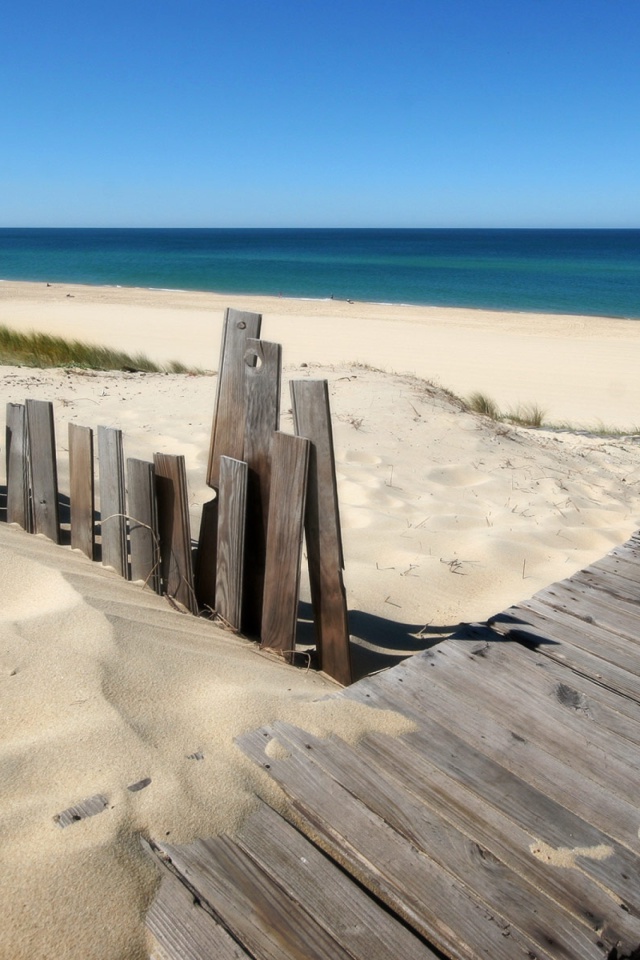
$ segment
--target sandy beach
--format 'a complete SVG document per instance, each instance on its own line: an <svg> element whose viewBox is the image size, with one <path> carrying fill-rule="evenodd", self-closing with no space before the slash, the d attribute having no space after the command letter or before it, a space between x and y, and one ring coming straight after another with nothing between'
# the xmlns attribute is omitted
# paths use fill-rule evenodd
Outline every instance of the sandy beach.
<svg viewBox="0 0 640 960"><path fill-rule="evenodd" d="M496 313L427 307L228 296L200 293L5 282L0 283L0 325L76 338L216 371L225 306L263 313L263 338L283 344L283 430L292 431L288 380L310 377L329 381L345 554L345 575L356 666L360 674L394 663L450 634L459 623L484 619L598 558L637 529L640 516L640 457L636 436L600 437L581 430L536 430L494 422L469 412L434 383L461 397L480 390L505 410L536 402L551 423L631 428L640 421L640 323L606 318ZM71 551L2 523L0 530L1 619L0 676L2 702L0 836L4 907L0 944L1 959L137 960L147 956L143 917L155 891L156 876L139 843L139 835L183 840L232 829L260 794L277 805L281 799L234 745L233 737L277 717L353 740L365 729L402 730L402 718L330 699L337 687L326 678L261 655L254 644L171 609L165 601ZM4 367L0 381L3 404L36 398L54 401L62 492L68 492L67 423L122 427L126 456L150 458L157 450L186 456L192 529L196 533L203 502L212 496L204 481L216 381L214 375L108 373ZM61 830L54 816L95 793L108 797L108 808L101 814ZM147 777L150 785L134 793L127 788Z"/></svg>

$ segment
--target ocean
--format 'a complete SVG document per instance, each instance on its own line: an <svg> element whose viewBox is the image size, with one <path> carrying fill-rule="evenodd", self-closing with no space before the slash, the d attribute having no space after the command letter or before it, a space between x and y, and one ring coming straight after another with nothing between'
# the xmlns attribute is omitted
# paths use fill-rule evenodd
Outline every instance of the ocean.
<svg viewBox="0 0 640 960"><path fill-rule="evenodd" d="M210 291L222 293L277 295L317 299L327 298L522 311L598 315L640 319L640 230L474 229L109 229L0 228L0 279Z"/></svg>

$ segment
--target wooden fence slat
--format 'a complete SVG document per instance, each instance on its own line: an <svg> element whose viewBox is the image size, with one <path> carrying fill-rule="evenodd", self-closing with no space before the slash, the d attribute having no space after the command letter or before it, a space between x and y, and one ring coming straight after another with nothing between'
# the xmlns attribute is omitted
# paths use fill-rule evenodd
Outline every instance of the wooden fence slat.
<svg viewBox="0 0 640 960"><path fill-rule="evenodd" d="M93 432L91 428L69 423L68 431L69 445L70 503L71 547L82 551L89 559L93 559L94 551L94 510L95 506L94 453Z"/></svg>
<svg viewBox="0 0 640 960"><path fill-rule="evenodd" d="M203 503L194 575L196 598L199 607L215 610L216 602L216 592L215 588L217 559L217 535L219 502L217 497L209 501Z"/></svg>
<svg viewBox="0 0 640 960"><path fill-rule="evenodd" d="M217 488L219 479L219 462L221 454L240 460L244 459L245 400L245 354L248 339L260 337L261 315L229 308L225 315L210 447L206 481L209 486Z"/></svg>
<svg viewBox="0 0 640 960"><path fill-rule="evenodd" d="M52 402L29 399L26 402L26 413L32 496L33 532L37 534L44 534L56 543L60 543L58 488L53 407Z"/></svg>
<svg viewBox="0 0 640 960"><path fill-rule="evenodd" d="M128 554L123 440L122 430L99 426L98 431L100 511L100 520L102 550L101 561L103 566L113 567L123 578L128 579Z"/></svg>
<svg viewBox="0 0 640 960"><path fill-rule="evenodd" d="M272 469L264 597L261 636L261 646L278 652L290 658L295 648L295 643L306 488L310 442L306 439L275 432L272 443Z"/></svg>
<svg viewBox="0 0 640 960"><path fill-rule="evenodd" d="M220 465L219 517L217 547L216 596L216 612L233 627L240 630L242 609L242 592L243 578L247 491L247 466L245 462L221 456Z"/></svg>
<svg viewBox="0 0 640 960"><path fill-rule="evenodd" d="M8 403L6 409L6 465L7 487L7 523L18 523L24 530L30 532L32 528L31 510L29 496L28 443L25 405Z"/></svg>
<svg viewBox="0 0 640 960"><path fill-rule="evenodd" d="M131 563L131 579L135 581L145 581L157 594L161 591L158 518L155 477L155 469L153 463L133 458L127 458L127 465L129 530Z"/></svg>
<svg viewBox="0 0 640 960"><path fill-rule="evenodd" d="M156 453L154 457L160 540L161 566L164 593L179 602L196 616L198 611L194 587L186 473L184 456Z"/></svg>
<svg viewBox="0 0 640 960"><path fill-rule="evenodd" d="M261 628L269 506L271 467L271 443L274 432L278 430L279 425L281 382L281 348L279 344L251 339L247 343L245 368L246 402L246 431L243 457L248 467L246 549L244 583L243 630L249 634L258 634Z"/></svg>
<svg viewBox="0 0 640 960"><path fill-rule="evenodd" d="M314 613L319 668L344 685L352 683L352 673L347 602L342 572L344 566L328 388L327 380L291 381L290 385L296 435L307 437L311 442L305 528L311 594Z"/></svg>

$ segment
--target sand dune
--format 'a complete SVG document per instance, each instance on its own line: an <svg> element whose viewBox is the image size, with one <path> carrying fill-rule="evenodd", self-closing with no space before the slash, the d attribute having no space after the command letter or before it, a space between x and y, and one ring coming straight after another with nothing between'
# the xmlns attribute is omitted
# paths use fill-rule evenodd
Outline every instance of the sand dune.
<svg viewBox="0 0 640 960"><path fill-rule="evenodd" d="M640 511L638 441L510 427L464 412L456 401L418 378L389 372L406 369L463 392L481 388L505 405L532 398L562 418L582 409L585 418L631 423L635 415L625 396L638 388L626 371L640 345L632 323L536 317L543 334L531 337L531 318L457 315L394 307L222 298L208 295L0 284L0 323L55 332L215 368L223 303L263 309L263 336L283 342L284 362L283 430L292 430L287 380L304 376L329 380L351 621L358 670L377 669L442 638L463 621L481 620L594 560L637 528ZM400 730L403 719L330 699L336 686L311 671L296 669L259 653L253 644L168 608L166 602L67 549L0 524L1 627L0 678L2 703L0 855L3 879L3 918L0 957L16 960L50 957L115 960L146 956L143 916L155 889L155 875L139 847L138 834L182 840L233 828L259 793L278 804L279 796L233 745L233 736L280 716L322 734L333 730L352 739L371 727ZM30 396L55 402L62 490L66 492L66 423L122 427L127 455L148 458L157 450L186 455L193 529L210 490L203 484L216 379L173 375L105 374L2 368L2 401L19 402ZM98 793L108 798L105 812L61 830L53 818L65 808ZM555 370L573 343L579 359L557 383ZM448 378L455 358L466 389ZM355 360L387 368L385 373L354 364ZM134 793L127 787L146 779L151 783ZM470 375L484 369L490 386ZM625 382L615 396L605 385Z"/></svg>

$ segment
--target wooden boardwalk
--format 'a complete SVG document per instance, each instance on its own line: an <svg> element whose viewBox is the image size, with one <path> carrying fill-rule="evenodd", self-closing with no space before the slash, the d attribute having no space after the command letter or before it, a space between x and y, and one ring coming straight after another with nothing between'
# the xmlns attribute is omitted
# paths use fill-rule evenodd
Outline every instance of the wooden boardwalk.
<svg viewBox="0 0 640 960"><path fill-rule="evenodd" d="M400 738L371 733L353 748L337 737L321 740L280 721L243 737L239 745L281 785L289 801L285 819L264 805L234 839L220 837L179 847L153 844L165 879L148 919L156 960L225 957L376 960L435 957L501 960L619 960L640 958L640 775L640 538L635 537L594 565L481 625L470 626L434 648L344 690L339 696L403 713L415 726Z"/></svg>

